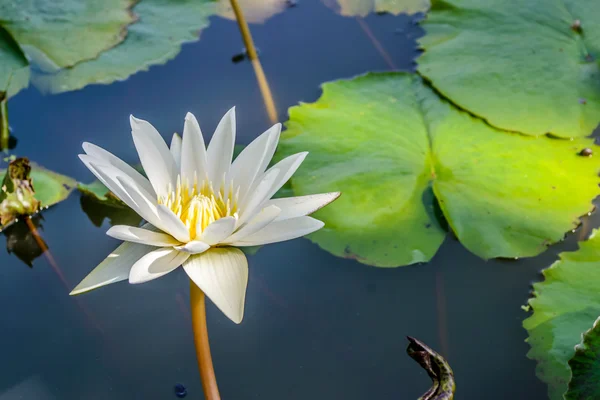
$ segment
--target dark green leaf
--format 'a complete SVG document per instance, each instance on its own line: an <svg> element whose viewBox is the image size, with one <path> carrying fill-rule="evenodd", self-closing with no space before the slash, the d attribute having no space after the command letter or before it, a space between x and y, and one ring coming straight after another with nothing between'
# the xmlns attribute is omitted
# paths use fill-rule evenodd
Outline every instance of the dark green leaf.
<svg viewBox="0 0 600 400"><path fill-rule="evenodd" d="M548 384L550 400L562 400L572 375L568 363L575 353L575 346L581 342L581 335L591 327L600 314L600 237L595 230L589 240L581 243L578 251L561 253L557 262L543 271L545 281L534 284L533 298L528 301L534 313L524 321L523 325L529 333L528 343L532 346L528 356L538 361L537 374L540 379Z"/></svg>
<svg viewBox="0 0 600 400"><path fill-rule="evenodd" d="M569 384L569 388L565 396L566 400L589 400L600 399L600 318L595 321L594 326L583 335L583 342L578 345L575 349L575 356L568 362L572 372L572 377Z"/></svg>

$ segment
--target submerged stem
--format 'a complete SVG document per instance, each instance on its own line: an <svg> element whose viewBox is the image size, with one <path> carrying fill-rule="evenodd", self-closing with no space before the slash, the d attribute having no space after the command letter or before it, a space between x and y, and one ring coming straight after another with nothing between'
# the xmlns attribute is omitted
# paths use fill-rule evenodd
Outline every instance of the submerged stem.
<svg viewBox="0 0 600 400"><path fill-rule="evenodd" d="M207 328L205 304L205 296L201 289L190 279L190 301L195 345L197 358L204 394L206 400L220 400L220 396L216 380L211 354Z"/></svg>
<svg viewBox="0 0 600 400"><path fill-rule="evenodd" d="M256 60L258 57L251 34L247 23L245 19L242 11L237 0L230 0L231 5L235 15L244 43L246 47L246 51L250 60Z"/></svg>
<svg viewBox="0 0 600 400"><path fill-rule="evenodd" d="M10 133L9 130L7 110L7 100L5 92L0 92L0 150L8 150Z"/></svg>
<svg viewBox="0 0 600 400"><path fill-rule="evenodd" d="M237 0L230 0L231 5L235 15L244 43L248 57L252 64L263 99L267 113L271 122L276 124L277 120L277 113L275 103L265 74L261 64L247 23Z"/></svg>

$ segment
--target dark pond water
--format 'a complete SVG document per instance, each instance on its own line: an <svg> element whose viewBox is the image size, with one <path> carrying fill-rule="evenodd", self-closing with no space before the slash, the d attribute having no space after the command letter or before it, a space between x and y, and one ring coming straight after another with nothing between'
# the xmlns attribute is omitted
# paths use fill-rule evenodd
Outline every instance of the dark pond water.
<svg viewBox="0 0 600 400"><path fill-rule="evenodd" d="M481 261L449 237L432 263L393 269L376 269L330 255L304 239L265 247L250 259L250 277L244 322L237 327L209 303L208 320L218 381L224 399L311 399L384 400L415 399L429 387L428 375L405 353L407 335L418 337L448 357L457 377L457 399L545 399L546 388L535 376L535 363L527 358L526 332L521 326L531 281L539 279L539 270L553 262L559 250L574 249L578 233L538 258L518 261ZM32 269L4 249L0 253L0 400L175 399L173 388L177 382L187 385L189 399L203 399L195 358L189 314L188 279L182 270L144 285L115 284L74 299L67 293L119 243L105 235L109 222L96 226L81 209L79 196L75 193L65 202L45 212L42 233L58 268L54 268L44 255L34 260ZM110 86L92 86L80 91L54 96L42 96L34 89L26 90L10 101L11 124L20 141L16 151L47 167L86 182L93 178L77 158L82 141L92 141L130 162L137 161L128 126L129 113L150 120L167 137L182 129L185 112L193 111L206 132L211 132L226 109L237 104L239 142L246 143L270 126L250 63L232 64L231 57L243 48L236 23L214 17L198 43L185 45L177 59ZM278 108L280 121L287 120L287 108L300 102L317 100L322 82L375 70L411 70L417 53L415 40L421 33L411 18L373 15L361 21L339 16L315 0L304 0L298 5L252 28ZM387 53L387 60L373 43L370 34ZM597 226L600 222L596 216L590 224Z"/></svg>

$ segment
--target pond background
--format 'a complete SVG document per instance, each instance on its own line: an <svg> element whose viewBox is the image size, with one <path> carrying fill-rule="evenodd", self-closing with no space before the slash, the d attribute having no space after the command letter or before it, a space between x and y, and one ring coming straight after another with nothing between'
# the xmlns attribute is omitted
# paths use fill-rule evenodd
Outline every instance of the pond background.
<svg viewBox="0 0 600 400"><path fill-rule="evenodd" d="M417 399L431 384L424 370L406 355L406 334L417 337L448 358L457 379L456 399L546 399L546 388L535 376L535 363L527 358L526 332L521 325L531 282L540 279L539 271L555 261L557 252L575 249L578 232L536 259L480 261L449 236L431 263L385 270L332 256L305 238L265 247L249 258L250 273L244 322L235 326L209 302L208 319L212 353L223 399L382 399ZM143 399L175 399L173 385L183 383L188 389L188 399L203 399L195 357L189 313L188 276L181 270L144 285L115 284L76 298L67 293L119 244L105 235L109 223L96 227L81 209L79 195L75 192L68 200L44 213L42 234L64 278L63 282L44 255L36 259L32 269L2 249L0 256L0 400ZM210 136L221 116L232 106L237 106L238 142L246 144L270 126L251 65L247 62L233 64L230 58L244 48L236 23L214 16L198 42L185 45L176 59L109 86L91 85L80 91L45 97L32 87L9 101L10 123L19 142L14 154L25 156L50 169L89 183L94 178L78 159L82 141L91 141L131 163L137 162L128 121L129 113L152 122L166 139L182 129L186 111L195 113L206 136ZM320 83L377 70L412 70L417 53L416 38L423 34L412 16L371 15L363 19L341 17L317 0L303 0L295 7L251 28L282 122L287 121L287 108L301 101L314 102L320 95ZM365 30L365 25L388 55L386 60ZM600 225L596 214L589 225Z"/></svg>

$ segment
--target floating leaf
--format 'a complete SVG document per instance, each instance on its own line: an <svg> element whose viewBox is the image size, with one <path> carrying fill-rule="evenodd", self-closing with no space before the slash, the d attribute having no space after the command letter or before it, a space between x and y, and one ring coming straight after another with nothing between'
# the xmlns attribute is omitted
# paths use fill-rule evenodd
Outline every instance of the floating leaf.
<svg viewBox="0 0 600 400"><path fill-rule="evenodd" d="M239 0L238 2L244 14L244 17L248 23L264 23L269 18L285 10L288 6L288 0ZM230 0L219 0L217 12L219 16L232 20L236 20L235 14L231 6Z"/></svg>
<svg viewBox="0 0 600 400"><path fill-rule="evenodd" d="M126 32L125 27L135 20L129 9L133 5L133 0L20 0L0 2L0 23L12 36L28 56L43 70L52 70L72 66L79 62L95 58L100 53L118 44L124 39Z"/></svg>
<svg viewBox="0 0 600 400"><path fill-rule="evenodd" d="M427 11L430 4L430 0L322 0L327 5L343 16L359 16L363 17L373 12L381 13L383 12L395 15L402 13L413 14Z"/></svg>
<svg viewBox="0 0 600 400"><path fill-rule="evenodd" d="M4 30L0 25L0 92L8 92L12 86L11 92L16 92L19 85L15 85L16 77L18 78L21 69L29 70L27 60L25 56L18 45L6 30Z"/></svg>
<svg viewBox="0 0 600 400"><path fill-rule="evenodd" d="M67 198L77 183L72 178L47 170L30 162L25 158L18 158L9 164L8 170L0 170L0 176L4 176L0 190L0 227L8 225L21 215L28 215L36 213L42 207L49 207Z"/></svg>
<svg viewBox="0 0 600 400"><path fill-rule="evenodd" d="M578 400L587 399L591 400L600 398L600 318L595 321L593 328L584 333L583 342L576 347L575 356L568 362L572 372L572 378L569 384L569 388L565 396L566 400Z"/></svg>
<svg viewBox="0 0 600 400"><path fill-rule="evenodd" d="M583 342L575 347L575 356L568 362L572 372L572 378L569 384L569 389L565 395L565 399L569 400L594 399L600 398L600 387L598 384L600 381L600 318L595 321L592 328L583 334Z"/></svg>
<svg viewBox="0 0 600 400"><path fill-rule="evenodd" d="M424 343L410 336L406 338L410 341L407 351L408 355L421 365L427 372L432 381L432 387L421 397L417 400L450 400L454 399L455 383L453 372L449 364L444 358L429 347Z"/></svg>
<svg viewBox="0 0 600 400"><path fill-rule="evenodd" d="M107 189L105 185L98 180L97 180L89 184L83 184L81 183L77 184L77 189L86 197L92 198L98 202L104 203L106 205L122 208L128 207L111 192Z"/></svg>
<svg viewBox="0 0 600 400"><path fill-rule="evenodd" d="M124 79L137 72L148 70L149 66L163 64L177 55L183 43L190 42L198 39L200 31L209 25L208 17L216 13L217 3L211 0L144 0L135 5L134 12L140 19L128 27L127 37L123 43L103 53L96 59L78 64L72 68L62 70L54 74L37 75L32 78L33 83L44 92L57 93L79 89L91 83L107 84Z"/></svg>
<svg viewBox="0 0 600 400"><path fill-rule="evenodd" d="M528 341L532 348L527 356L538 361L537 374L540 379L548 384L550 400L561 400L571 378L571 373L568 363L575 353L575 346L581 342L582 333L589 329L600 314L600 249L600 236L596 229L588 241L581 242L579 250L572 252L565 252L558 255L561 259L542 272L546 280L534 285L533 298L528 301L534 313L524 321L523 325L529 333Z"/></svg>
<svg viewBox="0 0 600 400"><path fill-rule="evenodd" d="M484 258L533 256L543 252L548 244L561 240L565 233L578 225L578 217L592 210L591 202L600 192L598 185L598 158L579 156L581 148L596 148L589 139L564 140L520 135L497 130L439 98L417 75L402 73L380 73L323 84L323 96L315 103L289 108L290 117L277 152L279 158L302 151L309 151L308 157L291 181L294 194L301 195L331 191L342 191L339 201L315 213L315 217L325 222L325 228L311 235L311 239L335 255L355 258L364 263L379 266L395 266L427 261L434 255L445 237L443 223L436 215L442 213L460 241L472 252Z"/></svg>
<svg viewBox="0 0 600 400"><path fill-rule="evenodd" d="M600 24L600 2L587 0L563 0L550 2L543 0L433 0L431 9L422 25L427 33L419 41L425 52L418 60L418 70L443 94L461 107L485 119L494 126L533 135L551 134L562 137L578 137L590 135L600 121Z"/></svg>
<svg viewBox="0 0 600 400"><path fill-rule="evenodd" d="M71 178L46 169L31 162L32 167L31 176L34 186L36 197L40 202L42 207L49 207L58 203L66 199L76 186L77 182Z"/></svg>

